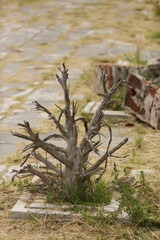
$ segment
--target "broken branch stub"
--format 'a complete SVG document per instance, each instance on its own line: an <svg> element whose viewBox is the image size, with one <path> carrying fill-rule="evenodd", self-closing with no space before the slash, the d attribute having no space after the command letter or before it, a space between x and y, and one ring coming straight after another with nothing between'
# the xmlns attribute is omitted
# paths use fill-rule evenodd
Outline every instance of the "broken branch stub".
<svg viewBox="0 0 160 240"><path fill-rule="evenodd" d="M35 100L34 104L36 110L45 112L49 118L55 125L59 132L60 133L54 133L49 135L43 139L40 138L38 133L35 133L28 122L24 122L23 124L18 124L25 130L27 135L16 132L12 132L13 135L22 138L31 142L26 146L24 147L23 152L27 152L21 165L20 171L16 172L15 176L24 178L24 176L37 175L42 181L41 188L43 184L57 193L65 192L68 187L76 191L82 182L84 184L88 183L88 187L90 187L90 177L94 174L99 174L99 181L106 170L108 157L112 157L112 154L124 145L129 139L125 139L112 149L109 148L112 141L112 130L108 124L102 124L104 106L110 102L113 94L125 80L120 80L108 90L106 88L107 75L104 73L103 79L104 95L100 104L92 118L89 125L85 117L75 117L78 110L78 104L70 101L69 87L67 83L68 77L68 70L63 63L63 69L59 68L61 76L56 75L58 81L62 87L64 94L65 108L63 109L57 106L60 111L60 114L58 119L45 107ZM102 143L100 129L105 126L107 126L109 131L109 141L105 152L101 157L99 153L99 148ZM78 127L77 125L78 121L82 121L86 132L78 145ZM57 146L49 142L50 139L63 139L66 143L66 147ZM26 163L30 157L35 158L43 167L35 166L37 165L32 166L31 164L26 165ZM92 154L93 152L99 156L98 160L96 162L92 162ZM60 164L60 169L55 163L56 159ZM64 115L64 123L61 123L62 120L61 115ZM98 135L98 141L93 139ZM105 162L105 167L100 166Z"/></svg>

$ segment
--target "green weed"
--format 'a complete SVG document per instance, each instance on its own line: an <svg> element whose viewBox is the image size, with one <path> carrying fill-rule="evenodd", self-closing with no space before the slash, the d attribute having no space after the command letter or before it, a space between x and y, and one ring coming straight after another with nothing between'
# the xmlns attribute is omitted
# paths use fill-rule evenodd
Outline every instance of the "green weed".
<svg viewBox="0 0 160 240"><path fill-rule="evenodd" d="M124 210L129 216L133 223L138 224L145 224L150 225L151 223L150 219L154 216L155 217L156 216L155 209L154 205L151 205L150 198L152 194L152 191L149 185L146 181L144 174L141 170L141 174L139 180L139 188L133 186L136 185L131 182L127 181L128 177L128 173L124 168L124 177L122 178L117 178L119 177L119 173L117 169L116 164L114 164L114 179L113 184L117 183L119 187L119 192L120 192L118 200L120 204L119 208L119 212L120 211Z"/></svg>
<svg viewBox="0 0 160 240"><path fill-rule="evenodd" d="M23 159L22 155L20 151L17 151L11 155L7 157L7 161L11 163L19 162L23 160Z"/></svg>
<svg viewBox="0 0 160 240"><path fill-rule="evenodd" d="M158 1L156 1L155 4L155 14L156 16L160 16L160 2Z"/></svg>
<svg viewBox="0 0 160 240"><path fill-rule="evenodd" d="M132 64L136 65L138 67L142 66L141 65L145 66L147 64L147 60L141 57L140 52L141 51L138 51L132 54L129 53L124 55L127 61L128 61Z"/></svg>
<svg viewBox="0 0 160 240"><path fill-rule="evenodd" d="M154 31L150 31L146 36L149 38L157 40L160 40L160 30L152 30Z"/></svg>
<svg viewBox="0 0 160 240"><path fill-rule="evenodd" d="M92 115L84 112L81 112L81 116L85 117L85 118L89 123L91 121L92 117Z"/></svg>
<svg viewBox="0 0 160 240"><path fill-rule="evenodd" d="M67 188L67 195L65 196L63 196L65 201L66 201L73 204L96 204L109 203L111 199L111 193L106 190L108 185L107 184L106 182L101 180L99 183L92 183L91 186L88 187L88 185L81 183L79 183L79 185L77 188L77 190L75 190L67 185L64 186Z"/></svg>
<svg viewBox="0 0 160 240"><path fill-rule="evenodd" d="M93 77L93 71L91 69L84 71L80 76L80 81L81 85L83 82L85 85L90 87L92 83Z"/></svg>
<svg viewBox="0 0 160 240"><path fill-rule="evenodd" d="M138 135L135 139L135 144L137 148L141 148L142 147L143 139L144 139L143 135Z"/></svg>
<svg viewBox="0 0 160 240"><path fill-rule="evenodd" d="M107 109L116 110L120 110L118 111L123 110L124 110L123 105L125 92L125 88L123 87L121 87L118 91L113 94L112 98L115 102L108 106Z"/></svg>
<svg viewBox="0 0 160 240"><path fill-rule="evenodd" d="M134 149L132 149L131 152L131 163L133 163L135 159L136 154L136 150Z"/></svg>
<svg viewBox="0 0 160 240"><path fill-rule="evenodd" d="M136 129L138 134L146 134L146 130L145 129L141 127L137 127L137 129Z"/></svg>

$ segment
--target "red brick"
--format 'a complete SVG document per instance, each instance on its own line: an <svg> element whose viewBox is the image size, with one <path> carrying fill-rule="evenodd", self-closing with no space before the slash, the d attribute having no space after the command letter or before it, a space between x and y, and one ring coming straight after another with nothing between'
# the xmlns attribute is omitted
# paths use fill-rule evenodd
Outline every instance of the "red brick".
<svg viewBox="0 0 160 240"><path fill-rule="evenodd" d="M106 84L106 88L109 89L113 86L113 84L117 82L121 77L125 77L128 73L128 68L126 67L114 65L96 65L94 71L94 91L98 94L103 94L103 88L101 80L104 73L105 72L106 72L108 79L107 83Z"/></svg>
<svg viewBox="0 0 160 240"><path fill-rule="evenodd" d="M158 89L153 88L151 84L142 77L138 75L132 73L128 81L127 88L124 105L129 109L131 113L141 120L149 124L153 127L159 129L160 129L160 107L159 109L160 103L160 88Z"/></svg>

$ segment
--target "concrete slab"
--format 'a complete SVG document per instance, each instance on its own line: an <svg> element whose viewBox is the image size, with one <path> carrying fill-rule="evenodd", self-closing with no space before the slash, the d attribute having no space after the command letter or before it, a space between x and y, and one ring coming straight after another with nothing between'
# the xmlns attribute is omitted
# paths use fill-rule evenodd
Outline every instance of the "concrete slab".
<svg viewBox="0 0 160 240"><path fill-rule="evenodd" d="M44 106L52 105L61 100L63 100L63 96L61 95L62 89L61 90L60 86L51 86L41 89L39 89L35 91L27 97L27 101L29 102L38 101L42 104L46 105Z"/></svg>
<svg viewBox="0 0 160 240"><path fill-rule="evenodd" d="M3 69L2 67L2 73L5 75L12 75L16 73L16 71L22 67L19 63L14 63L16 62L12 63L7 63Z"/></svg>
<svg viewBox="0 0 160 240"><path fill-rule="evenodd" d="M31 218L31 217L33 214L39 217L47 215L52 215L55 219L68 220L73 219L81 216L78 215L80 214L76 214L69 212L65 211L53 210L44 209L44 210L39 209L35 209L29 208L27 207L27 203L21 200L18 200L14 207L12 208L11 213L11 218L22 219Z"/></svg>
<svg viewBox="0 0 160 240"><path fill-rule="evenodd" d="M22 139L12 136L11 132L9 131L1 131L0 134L0 157L3 156L10 154L12 152L17 150L17 148L16 144L17 144L23 141Z"/></svg>
<svg viewBox="0 0 160 240"><path fill-rule="evenodd" d="M39 217L43 216L47 214L53 216L55 219L66 220L64 221L83 217L80 213L75 213L71 210L75 205L67 205L49 204L44 203L44 200L39 202L33 200L34 202L28 204L27 198L25 197L23 198L19 199L12 209L11 212L11 218L17 219L21 219L30 218L33 214ZM113 199L109 205L104 206L104 205L92 208L91 206L80 205L76 205L77 206L81 207L85 207L86 211L88 210L89 211L87 214L94 217L98 216L100 210L105 218L106 217L110 214L118 210L119 206L119 202ZM122 210L122 214L118 215L118 221L124 222L125 223L129 223L131 222L128 216L128 214L123 211Z"/></svg>
<svg viewBox="0 0 160 240"><path fill-rule="evenodd" d="M34 107L32 103L32 109L28 110L25 110L21 112L17 112L13 115L14 114L10 115L9 115L2 119L0 123L1 123L1 126L7 126L11 128L16 128L18 123L23 123L21 122L26 121L30 122L31 127L35 127L39 125L40 125L41 121L41 118L45 116L44 113L39 112L38 114L35 110L33 110Z"/></svg>
<svg viewBox="0 0 160 240"><path fill-rule="evenodd" d="M104 117L109 118L128 118L129 116L128 114L123 111L118 111L104 110L103 113L104 113ZM95 103L94 101L90 102L85 106L85 108L83 110L83 112L90 114L94 114L98 107L100 103L99 101L99 103Z"/></svg>
<svg viewBox="0 0 160 240"><path fill-rule="evenodd" d="M82 45L77 51L74 55L80 57L95 57L99 55L106 55L110 57L114 57L120 54L123 54L127 52L135 52L136 50L136 49L132 44L121 41L119 41L111 39L105 39L103 42L95 44L90 44Z"/></svg>
<svg viewBox="0 0 160 240"><path fill-rule="evenodd" d="M38 34L33 38L32 42L38 44L42 44L50 42L52 42L56 41L59 36L65 31L69 28L70 25L65 23L58 23L54 26L50 27L47 29L45 29Z"/></svg>
<svg viewBox="0 0 160 240"><path fill-rule="evenodd" d="M53 62L63 57L63 54L57 53L46 53L44 54L39 57L39 61L52 63Z"/></svg>

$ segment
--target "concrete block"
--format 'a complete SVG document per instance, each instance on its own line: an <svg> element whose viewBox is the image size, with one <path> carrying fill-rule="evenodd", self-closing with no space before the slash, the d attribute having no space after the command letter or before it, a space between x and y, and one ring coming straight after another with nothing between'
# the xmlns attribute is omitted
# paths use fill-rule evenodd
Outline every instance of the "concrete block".
<svg viewBox="0 0 160 240"><path fill-rule="evenodd" d="M128 75L128 73L129 67L124 66L112 65L96 65L94 71L94 85L93 83L94 91L98 94L103 94L103 88L101 80L104 73L105 72L106 72L108 79L107 83L106 84L106 88L109 89L113 86L113 84L118 82L121 78L126 79L126 78Z"/></svg>
<svg viewBox="0 0 160 240"><path fill-rule="evenodd" d="M12 178L15 173L15 172L12 171L14 170L18 170L21 168L18 166L13 166L9 167L7 171L2 177L2 179L0 179L0 184L4 181L8 182L12 180Z"/></svg>
<svg viewBox="0 0 160 240"><path fill-rule="evenodd" d="M115 111L109 110L105 110L103 111L104 117L109 118L128 118L129 116L128 114L123 111ZM96 103L93 101L91 102L89 102L85 107L83 110L83 112L90 114L94 114L98 107L100 103L101 102Z"/></svg>
<svg viewBox="0 0 160 240"><path fill-rule="evenodd" d="M23 219L30 218L33 214L38 217L44 216L47 214L51 215L56 218L59 219L64 220L68 220L76 218L81 216L79 214L75 214L68 211L53 210L48 208L48 205L53 205L48 203L46 207L42 209L43 208L37 208L39 207L38 203L34 208L32 208L29 206L27 206L27 201L26 201L19 199L12 209L10 217L12 218L19 219Z"/></svg>
<svg viewBox="0 0 160 240"><path fill-rule="evenodd" d="M70 209L75 206L73 205L66 205L50 204L46 204L44 200L39 199L40 202L35 201L34 199L32 203L29 203L30 195L26 194L28 195L22 195L21 197L14 206L11 211L11 213L10 217L16 219L21 219L30 218L33 214L38 217L41 217L47 214L52 215L54 218L64 220L69 220L77 218L81 218L83 216L79 213L73 213ZM92 206L89 206L79 205L79 207L84 207L89 210L91 216L95 216L95 217L99 214L99 210L103 212L103 216L108 216L108 214L118 210L119 206L119 202L118 202L114 199L113 198L111 202L109 205L103 206L99 206L92 208ZM128 217L128 215L124 212L123 211L121 215L119 215L118 220L120 220L123 222L127 221Z"/></svg>

